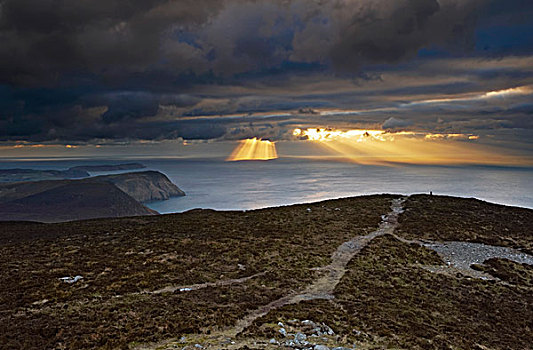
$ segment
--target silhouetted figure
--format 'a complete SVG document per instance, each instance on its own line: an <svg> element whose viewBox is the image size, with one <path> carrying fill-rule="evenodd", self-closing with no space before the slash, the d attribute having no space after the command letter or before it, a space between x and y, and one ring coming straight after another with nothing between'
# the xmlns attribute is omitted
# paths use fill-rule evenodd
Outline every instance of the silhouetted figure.
<svg viewBox="0 0 533 350"><path fill-rule="evenodd" d="M434 195L433 194L431 190L430 192L430 196Z"/></svg>

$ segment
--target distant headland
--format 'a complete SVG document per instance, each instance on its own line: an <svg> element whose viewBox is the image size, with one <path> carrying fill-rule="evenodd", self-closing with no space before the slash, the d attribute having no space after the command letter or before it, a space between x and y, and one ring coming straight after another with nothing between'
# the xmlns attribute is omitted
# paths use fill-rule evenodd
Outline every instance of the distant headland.
<svg viewBox="0 0 533 350"><path fill-rule="evenodd" d="M126 164L108 165L100 165L78 166L71 167L65 170L46 170L24 169L19 168L11 169L0 169L0 182L15 182L30 181L51 180L68 179L85 178L90 176L90 172L103 172L110 171L133 170L146 168L145 165L138 163L124 163Z"/></svg>
<svg viewBox="0 0 533 350"><path fill-rule="evenodd" d="M81 179L57 179L57 177L90 174L86 171L107 171L137 169L145 166L135 163L129 164L74 167L65 171L47 170L12 169L3 171L4 184L0 184L0 221L26 221L55 222L108 217L116 217L159 214L157 212L146 207L142 203L151 201L164 200L177 196L185 196L184 192L174 184L162 173L155 171L146 171L88 177ZM40 181L23 181L28 178L40 178ZM9 182L4 180L9 177L17 180Z"/></svg>

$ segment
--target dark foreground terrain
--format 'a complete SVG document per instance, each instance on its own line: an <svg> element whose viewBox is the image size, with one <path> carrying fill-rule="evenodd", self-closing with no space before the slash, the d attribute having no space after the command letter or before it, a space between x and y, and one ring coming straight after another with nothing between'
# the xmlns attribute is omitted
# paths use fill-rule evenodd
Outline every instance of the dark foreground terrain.
<svg viewBox="0 0 533 350"><path fill-rule="evenodd" d="M383 195L360 197L244 212L221 212L197 210L181 214L47 224L0 222L0 349L200 349L333 349L337 347L364 349L533 349L533 269L529 260L533 243L533 210L500 206L476 200L424 195L405 197Z"/></svg>

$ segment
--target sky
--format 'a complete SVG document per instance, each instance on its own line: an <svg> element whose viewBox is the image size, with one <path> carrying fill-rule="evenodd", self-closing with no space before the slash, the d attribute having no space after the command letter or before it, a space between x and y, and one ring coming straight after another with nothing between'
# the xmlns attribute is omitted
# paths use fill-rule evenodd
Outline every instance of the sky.
<svg viewBox="0 0 533 350"><path fill-rule="evenodd" d="M533 166L533 2L529 0L107 0L0 0L0 156L11 158L62 156L115 156L119 155L174 156L226 156L230 159L248 145L277 156L330 157L365 163L465 163Z"/></svg>

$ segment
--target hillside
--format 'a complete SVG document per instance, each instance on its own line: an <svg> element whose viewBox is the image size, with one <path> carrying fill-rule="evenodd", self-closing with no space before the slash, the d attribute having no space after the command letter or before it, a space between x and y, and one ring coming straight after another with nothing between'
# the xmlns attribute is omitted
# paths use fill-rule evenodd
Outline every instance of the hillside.
<svg viewBox="0 0 533 350"><path fill-rule="evenodd" d="M167 199L173 196L181 196L186 195L163 174L155 171L140 172L100 176L77 180L57 180L0 184L0 220L33 220L45 222L54 222L102 217L114 217L144 215L152 215L156 212L144 206L141 202Z"/></svg>
<svg viewBox="0 0 533 350"><path fill-rule="evenodd" d="M158 214L156 212L147 208L112 184L108 183L76 183L70 182L47 190L5 203L0 203L0 220L53 222L106 217L115 217Z"/></svg>
<svg viewBox="0 0 533 350"><path fill-rule="evenodd" d="M125 173L121 174L97 176L83 181L90 182L105 182L114 184L120 189L140 202L145 202L157 200L165 200L175 196L185 196L185 193L174 184L162 173L155 171L144 171L142 172Z"/></svg>
<svg viewBox="0 0 533 350"><path fill-rule="evenodd" d="M384 349L532 349L533 257L527 254L533 242L533 210L501 206L472 199L432 196L401 196L381 195L359 197L243 212L220 212L209 210L195 210L180 214L97 220L52 224L18 223L0 223L0 301L0 342L7 349L67 348L72 349L188 349L199 348L222 349Z"/></svg>

